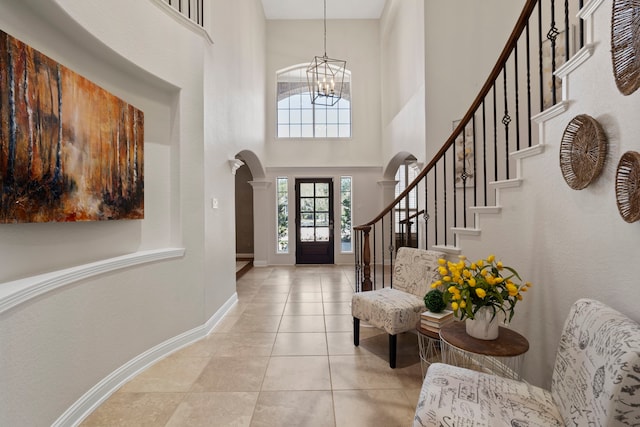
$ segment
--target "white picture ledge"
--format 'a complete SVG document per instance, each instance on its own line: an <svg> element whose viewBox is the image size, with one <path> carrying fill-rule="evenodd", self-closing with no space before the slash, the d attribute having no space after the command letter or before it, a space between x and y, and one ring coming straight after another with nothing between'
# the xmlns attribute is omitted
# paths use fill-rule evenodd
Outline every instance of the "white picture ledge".
<svg viewBox="0 0 640 427"><path fill-rule="evenodd" d="M142 251L78 266L0 284L0 314L31 299L50 291L76 282L84 279L130 267L163 260L184 257L185 248L163 248L154 250Z"/></svg>

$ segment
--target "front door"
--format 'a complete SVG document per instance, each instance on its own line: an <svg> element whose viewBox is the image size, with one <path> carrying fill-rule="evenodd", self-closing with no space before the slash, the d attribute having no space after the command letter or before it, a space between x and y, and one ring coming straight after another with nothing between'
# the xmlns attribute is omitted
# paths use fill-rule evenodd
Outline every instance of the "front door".
<svg viewBox="0 0 640 427"><path fill-rule="evenodd" d="M308 178L304 179L296 179L296 264L334 264L333 207L333 180L329 178Z"/></svg>

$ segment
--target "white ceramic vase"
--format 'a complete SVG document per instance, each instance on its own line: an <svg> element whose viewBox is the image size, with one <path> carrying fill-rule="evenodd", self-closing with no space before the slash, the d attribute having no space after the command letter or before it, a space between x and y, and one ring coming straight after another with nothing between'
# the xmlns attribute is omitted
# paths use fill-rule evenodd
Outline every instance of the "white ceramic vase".
<svg viewBox="0 0 640 427"><path fill-rule="evenodd" d="M492 318L493 314L492 308L488 307L481 307L476 313L473 319L465 319L465 325L467 334L475 338L483 340L493 340L498 338L499 332L499 316L497 315Z"/></svg>

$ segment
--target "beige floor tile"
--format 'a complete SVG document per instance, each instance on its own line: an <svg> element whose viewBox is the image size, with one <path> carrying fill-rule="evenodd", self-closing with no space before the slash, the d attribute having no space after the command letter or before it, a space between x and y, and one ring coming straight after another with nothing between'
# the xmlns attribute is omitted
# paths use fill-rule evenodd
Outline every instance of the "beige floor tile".
<svg viewBox="0 0 640 427"><path fill-rule="evenodd" d="M417 388L408 388L404 390L407 396L409 402L413 404L413 406L414 410L417 406L418 401L421 390L421 386Z"/></svg>
<svg viewBox="0 0 640 427"><path fill-rule="evenodd" d="M212 355L220 357L223 356L233 357L270 356L272 351L276 335L275 333L234 333L213 333L205 340L210 347Z"/></svg>
<svg viewBox="0 0 640 427"><path fill-rule="evenodd" d="M252 296L251 303L269 303L273 302L280 303L286 303L289 295L288 291L283 292L257 292Z"/></svg>
<svg viewBox="0 0 640 427"><path fill-rule="evenodd" d="M281 293L289 293L291 288L291 284L282 283L280 284L275 284L267 285L269 284L264 284L258 289L257 293L263 293L267 294L272 292Z"/></svg>
<svg viewBox="0 0 640 427"><path fill-rule="evenodd" d="M236 292L238 297L238 301L243 302L248 302L252 300L258 293L259 292L259 288L255 287L257 288L237 289Z"/></svg>
<svg viewBox="0 0 640 427"><path fill-rule="evenodd" d="M214 353L214 349L208 341L208 336L180 350L172 355L178 357L193 358L210 358Z"/></svg>
<svg viewBox="0 0 640 427"><path fill-rule="evenodd" d="M253 294L250 296L245 296L243 300L240 300L233 305L227 312L226 315L229 316L239 316L243 314L246 308L249 303L248 301L252 298Z"/></svg>
<svg viewBox="0 0 640 427"><path fill-rule="evenodd" d="M310 288L308 289L315 288L321 291L321 283L320 278L317 273L307 271L296 274L292 281L292 288Z"/></svg>
<svg viewBox="0 0 640 427"><path fill-rule="evenodd" d="M237 287L240 287L253 284L261 284L269 275L259 274L259 270L254 268L250 270L243 275L237 281Z"/></svg>
<svg viewBox="0 0 640 427"><path fill-rule="evenodd" d="M309 427L335 427L332 395L330 391L277 391L275 392L261 392L255 410L250 427L300 426Z"/></svg>
<svg viewBox="0 0 640 427"><path fill-rule="evenodd" d="M353 294L353 292L349 291L323 291L322 295L323 299L323 302L351 302Z"/></svg>
<svg viewBox="0 0 640 427"><path fill-rule="evenodd" d="M319 315L305 316L286 316L285 314L282 318L278 332L325 332L324 316Z"/></svg>
<svg viewBox="0 0 640 427"><path fill-rule="evenodd" d="M296 284L291 286L291 290L289 295L310 294L318 294L322 295L322 290L319 285L315 284L311 285L302 285Z"/></svg>
<svg viewBox="0 0 640 427"><path fill-rule="evenodd" d="M131 427L151 427L164 426L167 422L184 397L184 393L126 393L118 392L113 395L80 424L83 427L101 427L108 426Z"/></svg>
<svg viewBox="0 0 640 427"><path fill-rule="evenodd" d="M324 315L322 302L288 302L284 310L284 315Z"/></svg>
<svg viewBox="0 0 640 427"><path fill-rule="evenodd" d="M240 427L250 426L251 417L258 397L258 393L236 392L232 393L198 393L188 394L165 426L168 427L209 427L213 426Z"/></svg>
<svg viewBox="0 0 640 427"><path fill-rule="evenodd" d="M242 276L241 280L249 280L258 279L263 280L267 278L272 273L273 269L269 267L264 267L266 268L254 268L250 270Z"/></svg>
<svg viewBox="0 0 640 427"><path fill-rule="evenodd" d="M324 313L328 315L351 315L351 301L346 302L323 302L324 308Z"/></svg>
<svg viewBox="0 0 640 427"><path fill-rule="evenodd" d="M302 356L327 355L327 345L325 333L278 333L275 340L272 356Z"/></svg>
<svg viewBox="0 0 640 427"><path fill-rule="evenodd" d="M326 336L327 338L328 351L329 355L364 355L369 354L367 350L360 346L355 347L353 340L353 332L327 332Z"/></svg>
<svg viewBox="0 0 640 427"><path fill-rule="evenodd" d="M282 315L284 309L285 303L283 302L251 302L246 305L243 314L251 315L255 316L278 315Z"/></svg>
<svg viewBox="0 0 640 427"><path fill-rule="evenodd" d="M230 326L227 328L221 329L220 332L237 333L248 333L253 332L255 333L260 332L264 333L271 332L277 332L280 323L281 317L280 315L263 315L243 314Z"/></svg>
<svg viewBox="0 0 640 427"><path fill-rule="evenodd" d="M323 302L323 296L322 292L291 292L289 295L288 302Z"/></svg>
<svg viewBox="0 0 640 427"><path fill-rule="evenodd" d="M324 280L321 286L323 293L338 293L336 292L345 293L354 293L349 283L345 281L343 282L328 282Z"/></svg>
<svg viewBox="0 0 640 427"><path fill-rule="evenodd" d="M391 370L388 365L388 334L361 321L359 347L353 346L353 322L349 306L353 290L352 268L333 266L298 266L253 269L237 281L238 301L207 337L181 350L138 375L97 409L82 426L249 426L383 426L410 426L422 383L416 334L408 333L398 335L398 368Z"/></svg>
<svg viewBox="0 0 640 427"><path fill-rule="evenodd" d="M327 332L347 332L353 330L353 318L350 314L348 315L329 315L325 316L325 326Z"/></svg>
<svg viewBox="0 0 640 427"><path fill-rule="evenodd" d="M261 387L266 370L269 361L269 357L213 357L194 383L191 389L192 392L204 392L259 391Z"/></svg>
<svg viewBox="0 0 640 427"><path fill-rule="evenodd" d="M286 277L269 277L262 282L262 287L265 288L274 287L290 289L292 282L292 278Z"/></svg>
<svg viewBox="0 0 640 427"><path fill-rule="evenodd" d="M356 390L334 391L334 399L336 423L336 427L369 427L374 426L397 427L406 427L412 425L416 403L409 399L406 393L402 390Z"/></svg>
<svg viewBox="0 0 640 427"><path fill-rule="evenodd" d="M415 388L420 387L422 380L420 365L419 361L407 366L402 364L399 359L395 370L389 367L388 360L375 356L357 355L335 356L329 356L330 364L332 385L334 390L373 389L403 389L409 387Z"/></svg>
<svg viewBox="0 0 640 427"><path fill-rule="evenodd" d="M384 356L388 355L388 346L389 336L386 332L373 328L369 328L361 327L360 334L360 345L372 353ZM418 355L419 349L416 335L412 333L403 333L397 335L397 345L396 347L397 355Z"/></svg>
<svg viewBox="0 0 640 427"><path fill-rule="evenodd" d="M209 357L183 357L181 354L173 355L161 360L134 378L123 386L119 391L126 392L184 392L188 391L201 373L204 368L209 362Z"/></svg>
<svg viewBox="0 0 640 427"><path fill-rule="evenodd" d="M327 356L284 356L280 357L271 357L269 362L261 391L309 390L331 390L331 384L329 372L329 365Z"/></svg>
<svg viewBox="0 0 640 427"><path fill-rule="evenodd" d="M212 332L229 332L233 328L235 324L242 316L241 314L233 315L227 314L216 324L212 330Z"/></svg>

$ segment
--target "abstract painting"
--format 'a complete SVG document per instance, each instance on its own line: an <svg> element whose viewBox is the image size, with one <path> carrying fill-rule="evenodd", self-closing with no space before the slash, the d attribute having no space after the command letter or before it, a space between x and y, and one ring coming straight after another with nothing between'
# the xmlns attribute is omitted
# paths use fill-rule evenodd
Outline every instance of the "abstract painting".
<svg viewBox="0 0 640 427"><path fill-rule="evenodd" d="M141 111L31 47L0 30L0 223L65 222L128 219L142 219L144 215L144 178L143 174L144 116Z"/></svg>

